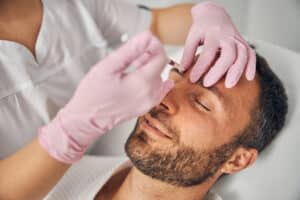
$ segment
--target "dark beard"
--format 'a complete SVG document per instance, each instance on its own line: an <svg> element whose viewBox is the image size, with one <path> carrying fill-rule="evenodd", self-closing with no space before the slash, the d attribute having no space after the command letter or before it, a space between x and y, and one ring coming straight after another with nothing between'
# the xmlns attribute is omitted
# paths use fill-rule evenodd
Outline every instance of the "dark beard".
<svg viewBox="0 0 300 200"><path fill-rule="evenodd" d="M176 186L186 187L200 184L204 182L209 178L214 175L221 166L232 154L239 144L235 140L209 151L202 151L193 149L193 148L182 145L177 141L172 145L165 149L155 149L150 145L148 144L148 140L151 140L145 132L139 129L139 119L133 131L129 137L125 145L125 150L128 156L136 168L146 175L151 177ZM159 118L160 113L156 108L150 111L151 116L156 118L161 121ZM177 140L179 137L177 132Z"/></svg>

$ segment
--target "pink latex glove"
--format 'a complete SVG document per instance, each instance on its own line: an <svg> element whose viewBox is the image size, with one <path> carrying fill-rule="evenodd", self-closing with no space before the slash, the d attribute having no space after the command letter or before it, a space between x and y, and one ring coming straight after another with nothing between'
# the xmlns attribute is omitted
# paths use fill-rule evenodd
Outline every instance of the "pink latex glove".
<svg viewBox="0 0 300 200"><path fill-rule="evenodd" d="M127 42L127 43L95 65L91 69L83 79L79 85L74 95L67 105L59 111L53 121L39 130L39 142L50 155L56 159L65 163L73 163L81 158L89 145L99 137L117 124L124 121L144 114L161 101L173 86L173 82L170 80L163 82L160 75L164 67L168 61L164 50L158 39L153 36L150 32L143 32ZM136 67L133 71L128 72L129 65Z"/></svg>
<svg viewBox="0 0 300 200"><path fill-rule="evenodd" d="M228 89L237 84L244 71L246 71L246 78L249 80L253 80L255 76L256 66L256 56L254 51L241 36L235 27L230 17L222 6L209 2L204 2L198 4L192 8L193 23L186 41L185 47L180 70L183 71L187 69L192 63L198 46L203 44L204 48L190 74L190 80L195 83L203 74L207 72L204 78L203 84L207 87L211 86L226 74L225 85ZM212 67L210 66L214 61L219 50L220 50L220 56Z"/></svg>

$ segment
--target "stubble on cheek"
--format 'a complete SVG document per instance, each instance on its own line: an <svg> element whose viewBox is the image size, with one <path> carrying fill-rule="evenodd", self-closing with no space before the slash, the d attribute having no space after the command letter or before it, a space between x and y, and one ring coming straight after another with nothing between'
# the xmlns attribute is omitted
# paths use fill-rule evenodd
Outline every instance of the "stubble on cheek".
<svg viewBox="0 0 300 200"><path fill-rule="evenodd" d="M154 140L146 134L144 130L139 128L138 122L135 128L126 143L126 152L136 168L145 174L151 177L173 185L186 187L196 185L204 182L216 172L219 168L231 155L238 144L234 141L209 150L199 149L195 149L182 144L170 143L170 145L163 145L156 141L150 141Z"/></svg>

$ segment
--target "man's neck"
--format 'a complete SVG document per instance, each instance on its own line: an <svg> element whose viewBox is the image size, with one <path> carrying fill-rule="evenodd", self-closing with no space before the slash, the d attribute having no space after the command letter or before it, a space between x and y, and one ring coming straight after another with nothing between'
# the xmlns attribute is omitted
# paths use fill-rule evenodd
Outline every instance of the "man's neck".
<svg viewBox="0 0 300 200"><path fill-rule="evenodd" d="M205 197L208 191L215 181L213 178L206 182L192 187L179 187L168 184L151 178L145 175L138 170L134 167L133 167L116 193L111 200L152 200L161 199L184 200L204 200Z"/></svg>

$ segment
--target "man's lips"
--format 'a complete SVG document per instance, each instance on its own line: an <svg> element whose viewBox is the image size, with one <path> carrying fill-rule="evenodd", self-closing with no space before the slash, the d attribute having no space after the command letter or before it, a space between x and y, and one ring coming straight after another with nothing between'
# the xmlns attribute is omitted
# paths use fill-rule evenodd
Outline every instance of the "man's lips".
<svg viewBox="0 0 300 200"><path fill-rule="evenodd" d="M153 128L157 131L161 133L163 135L170 139L172 139L172 135L166 127L160 122L156 119L152 117L148 114L144 116L144 120L146 124Z"/></svg>

